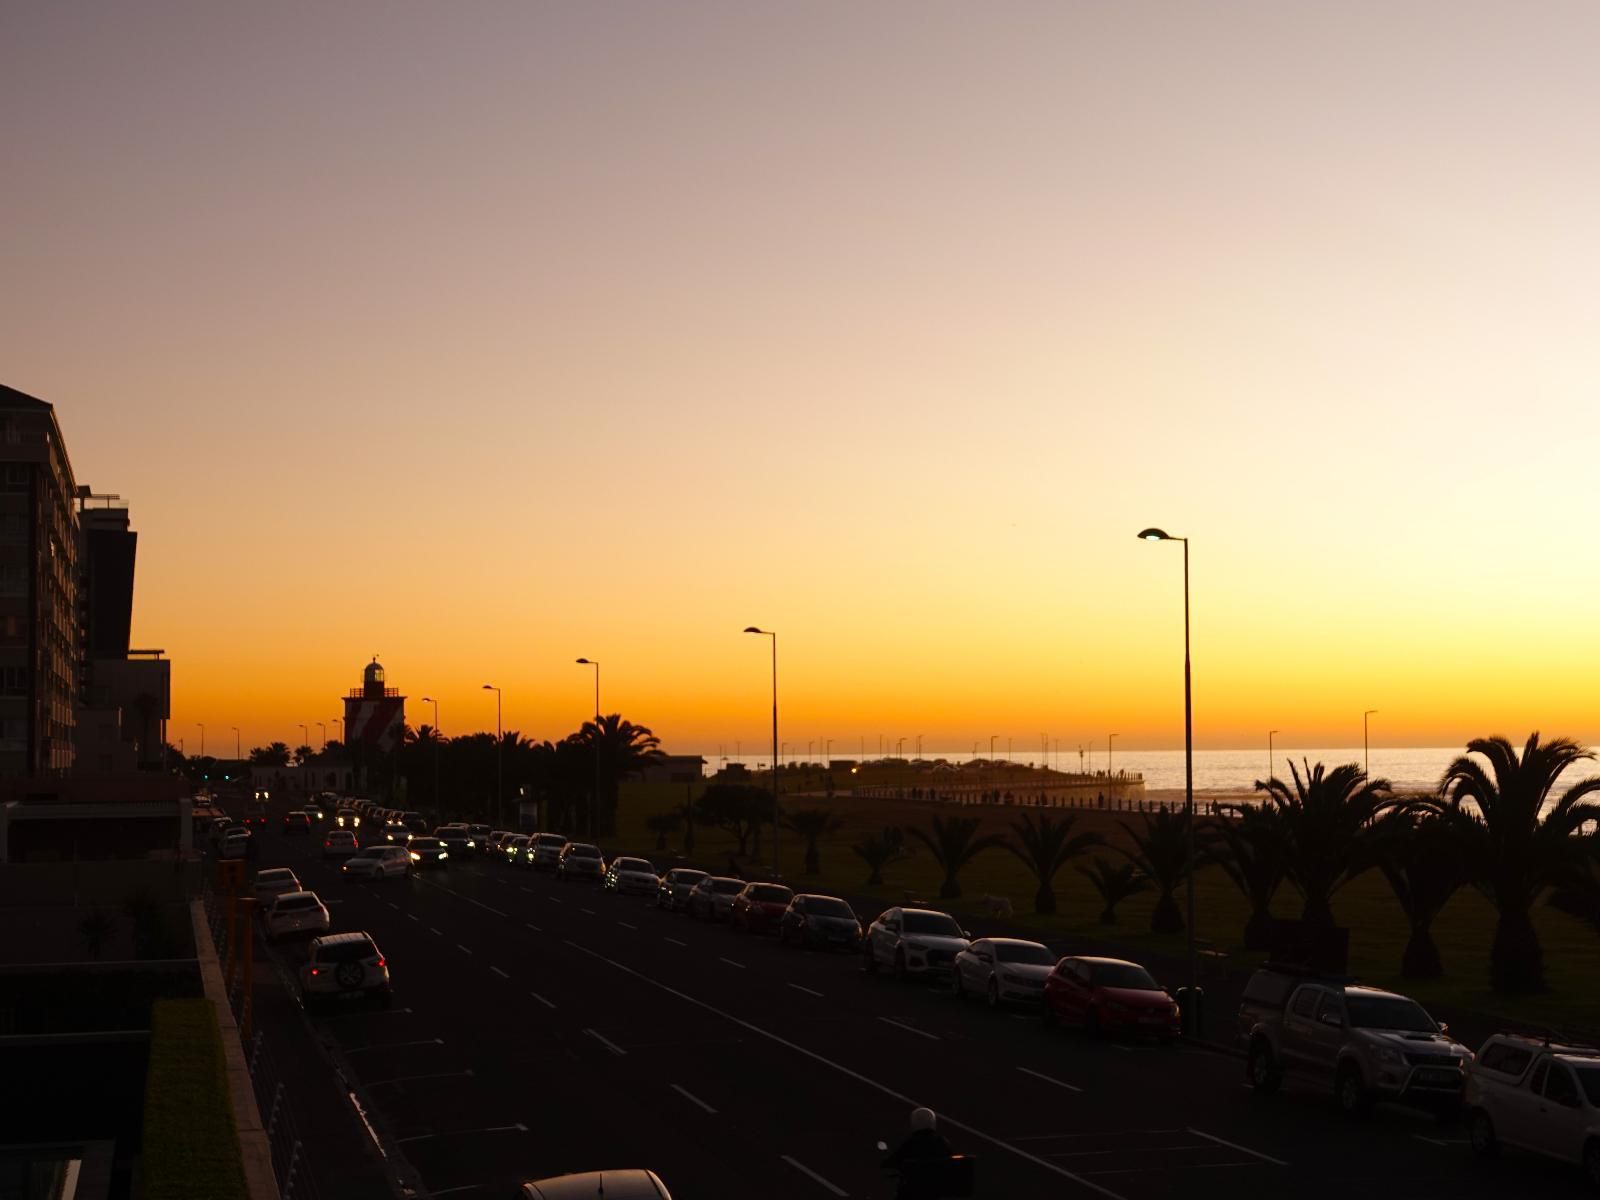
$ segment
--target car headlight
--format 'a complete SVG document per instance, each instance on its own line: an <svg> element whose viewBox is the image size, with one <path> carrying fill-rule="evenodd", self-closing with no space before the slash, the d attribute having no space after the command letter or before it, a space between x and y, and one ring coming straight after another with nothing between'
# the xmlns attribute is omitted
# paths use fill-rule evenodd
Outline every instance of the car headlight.
<svg viewBox="0 0 1600 1200"><path fill-rule="evenodd" d="M1375 1054L1377 1061L1386 1065L1395 1066L1403 1065L1404 1061L1403 1055L1396 1049L1388 1047L1378 1047Z"/></svg>
<svg viewBox="0 0 1600 1200"><path fill-rule="evenodd" d="M475 848L475 841L469 840L465 842L465 848Z"/></svg>
<svg viewBox="0 0 1600 1200"><path fill-rule="evenodd" d="M409 858L414 862L421 862L421 855L416 852L410 852Z"/></svg>
<svg viewBox="0 0 1600 1200"><path fill-rule="evenodd" d="M438 855L438 857L440 860L444 859L448 857L448 851L441 850Z"/></svg>

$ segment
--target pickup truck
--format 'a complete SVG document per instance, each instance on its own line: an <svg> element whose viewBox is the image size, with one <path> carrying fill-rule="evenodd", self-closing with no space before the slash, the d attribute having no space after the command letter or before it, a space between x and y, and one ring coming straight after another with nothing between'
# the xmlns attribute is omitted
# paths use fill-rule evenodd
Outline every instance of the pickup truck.
<svg viewBox="0 0 1600 1200"><path fill-rule="evenodd" d="M1247 987L1239 1018L1240 1033L1246 1049L1248 1082L1259 1092L1274 1092L1288 1075L1331 1089L1343 1110L1351 1114L1365 1113L1378 1099L1427 1108L1447 1117L1459 1109L1471 1052L1448 1037L1448 1028L1437 1024L1420 1005L1405 996L1332 978L1286 976L1269 968L1259 972Z"/></svg>
<svg viewBox="0 0 1600 1200"><path fill-rule="evenodd" d="M1469 1069L1464 1102L1469 1115L1470 1140L1476 1153L1488 1158L1497 1154L1503 1145L1583 1166L1592 1187L1600 1187L1600 1050L1590 1046L1568 1045L1499 1033L1486 1041Z"/></svg>

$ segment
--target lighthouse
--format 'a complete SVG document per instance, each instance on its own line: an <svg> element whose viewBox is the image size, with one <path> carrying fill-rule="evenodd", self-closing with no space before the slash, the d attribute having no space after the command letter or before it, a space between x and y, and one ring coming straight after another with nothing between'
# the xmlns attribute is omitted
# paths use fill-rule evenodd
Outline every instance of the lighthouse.
<svg viewBox="0 0 1600 1200"><path fill-rule="evenodd" d="M375 656L364 668L361 688L349 690L344 700L346 745L353 750L357 748L389 753L399 746L404 730L404 697L397 689L386 686L385 669Z"/></svg>

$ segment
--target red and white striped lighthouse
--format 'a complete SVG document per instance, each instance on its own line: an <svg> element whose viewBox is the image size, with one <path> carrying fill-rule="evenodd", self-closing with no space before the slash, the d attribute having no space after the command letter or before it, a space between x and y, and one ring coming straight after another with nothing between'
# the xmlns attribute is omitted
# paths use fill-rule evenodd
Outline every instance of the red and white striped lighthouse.
<svg viewBox="0 0 1600 1200"><path fill-rule="evenodd" d="M344 700L346 745L353 747L361 746L386 752L392 751L400 744L404 728L404 697L396 689L385 686L385 669L375 657L364 669L362 688L350 690Z"/></svg>

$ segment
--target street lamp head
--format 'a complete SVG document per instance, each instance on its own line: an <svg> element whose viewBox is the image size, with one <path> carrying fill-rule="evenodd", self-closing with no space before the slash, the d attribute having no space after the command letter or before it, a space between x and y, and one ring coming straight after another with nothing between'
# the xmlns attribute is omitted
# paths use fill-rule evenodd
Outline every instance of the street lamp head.
<svg viewBox="0 0 1600 1200"><path fill-rule="evenodd" d="M575 660L575 663L579 665L599 665L584 657L580 657Z"/></svg>
<svg viewBox="0 0 1600 1200"><path fill-rule="evenodd" d="M743 632L751 634L763 634L768 632L754 626L749 626L744 629Z"/></svg>
<svg viewBox="0 0 1600 1200"><path fill-rule="evenodd" d="M1142 540L1151 541L1172 540L1170 535L1158 528L1151 527L1143 530L1136 536Z"/></svg>
<svg viewBox="0 0 1600 1200"><path fill-rule="evenodd" d="M434 703L431 697L425 696L421 698L421 702L428 703Z"/></svg>
<svg viewBox="0 0 1600 1200"><path fill-rule="evenodd" d="M494 685L486 684L482 686L482 690L497 690Z"/></svg>

